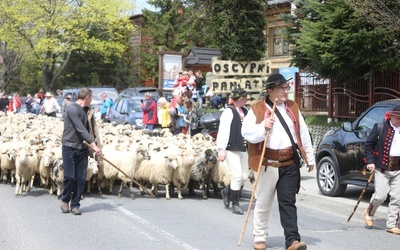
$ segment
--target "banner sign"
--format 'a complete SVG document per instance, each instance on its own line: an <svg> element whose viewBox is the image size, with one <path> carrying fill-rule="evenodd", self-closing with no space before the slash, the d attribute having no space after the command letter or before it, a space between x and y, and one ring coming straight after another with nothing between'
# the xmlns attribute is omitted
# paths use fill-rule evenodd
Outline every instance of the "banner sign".
<svg viewBox="0 0 400 250"><path fill-rule="evenodd" d="M247 92L259 94L265 89L267 77L270 73L270 62L265 60L263 61L238 62L234 61L218 60L215 56L212 60L212 67L214 76L210 82L210 88L213 93L231 93L233 89L239 87L245 89Z"/></svg>
<svg viewBox="0 0 400 250"><path fill-rule="evenodd" d="M260 61L240 62L230 61L218 60L213 58L212 62L212 66L213 74L217 76L266 76L270 74L269 61Z"/></svg>
<svg viewBox="0 0 400 250"><path fill-rule="evenodd" d="M258 78L243 78L239 79L231 78L225 78L221 79L215 78L211 81L211 90L215 93L231 93L233 89L240 87L241 88L246 89L246 91L253 92L258 92L265 88L266 84L267 77L260 77Z"/></svg>

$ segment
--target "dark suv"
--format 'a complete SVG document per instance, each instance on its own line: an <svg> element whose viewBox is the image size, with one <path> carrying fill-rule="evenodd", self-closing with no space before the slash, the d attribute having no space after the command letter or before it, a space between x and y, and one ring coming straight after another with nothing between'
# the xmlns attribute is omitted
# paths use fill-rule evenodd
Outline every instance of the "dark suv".
<svg viewBox="0 0 400 250"><path fill-rule="evenodd" d="M370 174L363 175L362 170L365 165L364 144L369 133L375 123L383 122L386 111L392 110L393 107L400 104L400 99L393 99L376 103L365 111L353 123L349 122L344 122L341 129L334 131L329 131L319 143L316 154L317 168L317 180L318 186L322 194L329 196L341 196L345 191L348 184L361 186L365 186ZM373 183L369 186L373 187Z"/></svg>

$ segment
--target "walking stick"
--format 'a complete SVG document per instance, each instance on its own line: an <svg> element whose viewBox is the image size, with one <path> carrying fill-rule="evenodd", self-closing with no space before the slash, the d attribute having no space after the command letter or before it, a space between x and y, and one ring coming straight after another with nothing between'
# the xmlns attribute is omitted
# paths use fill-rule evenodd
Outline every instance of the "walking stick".
<svg viewBox="0 0 400 250"><path fill-rule="evenodd" d="M356 204L351 213L347 221L348 223L354 214L357 208L365 193L367 188L368 188L369 185L373 178L374 174L374 173L373 171L370 175L370 176L366 184L364 190L363 188L362 192L359 197Z"/></svg>
<svg viewBox="0 0 400 250"><path fill-rule="evenodd" d="M256 189L258 182L260 174L260 171L264 156L267 142L269 135L269 131L271 130L268 130L265 137L264 144L261 155L258 167L257 174L253 187L251 198L249 203L248 208L245 219L242 229L240 237L238 244L240 247L242 240L246 227L250 212ZM276 98L273 106L271 116L273 116L276 108L276 104L278 100L277 98Z"/></svg>
<svg viewBox="0 0 400 250"><path fill-rule="evenodd" d="M123 174L128 178L134 183L143 189L145 192L153 197L155 197L155 195L150 192L143 186L136 181L124 172L114 164L107 159L101 155L99 154L98 156L105 161L115 168ZM93 151L94 151L94 148L89 144L85 141L82 142L87 146Z"/></svg>

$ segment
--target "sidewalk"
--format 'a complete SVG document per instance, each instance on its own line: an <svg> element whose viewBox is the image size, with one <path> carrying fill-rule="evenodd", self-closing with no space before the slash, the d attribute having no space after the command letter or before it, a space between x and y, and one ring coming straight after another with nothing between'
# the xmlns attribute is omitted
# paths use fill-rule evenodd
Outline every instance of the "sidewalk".
<svg viewBox="0 0 400 250"><path fill-rule="evenodd" d="M303 167L300 171L301 171L301 186L299 194L313 197L319 199L340 203L351 206L352 209L355 205L364 187L358 186L348 185L346 190L344 194L340 197L331 197L323 195L320 191L317 184L316 173L316 169L309 173L307 169ZM373 188L368 188L364 195L364 196L357 209L357 213L363 213L368 204L371 197L373 193ZM386 219L387 211L387 201L378 208L376 216ZM245 183L244 189L248 190L251 193L253 189L253 186L249 181ZM350 211L343 211L346 212L351 213L351 209Z"/></svg>

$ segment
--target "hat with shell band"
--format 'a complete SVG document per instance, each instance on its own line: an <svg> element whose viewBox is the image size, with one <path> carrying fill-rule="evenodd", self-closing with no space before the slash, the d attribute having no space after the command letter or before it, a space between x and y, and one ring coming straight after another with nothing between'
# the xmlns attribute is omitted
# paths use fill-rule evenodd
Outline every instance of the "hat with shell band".
<svg viewBox="0 0 400 250"><path fill-rule="evenodd" d="M237 99L241 97L243 97L247 95L247 93L244 89L240 88L235 88L232 92L231 96L229 97L232 99Z"/></svg>
<svg viewBox="0 0 400 250"><path fill-rule="evenodd" d="M396 107L395 105L391 111L388 111L389 114L393 116L393 115L396 116L400 116L400 105L396 105Z"/></svg>
<svg viewBox="0 0 400 250"><path fill-rule="evenodd" d="M278 73L274 74L272 74L267 78L266 85L266 89L274 88L274 87L287 82L291 80L293 78L285 79L284 76Z"/></svg>

